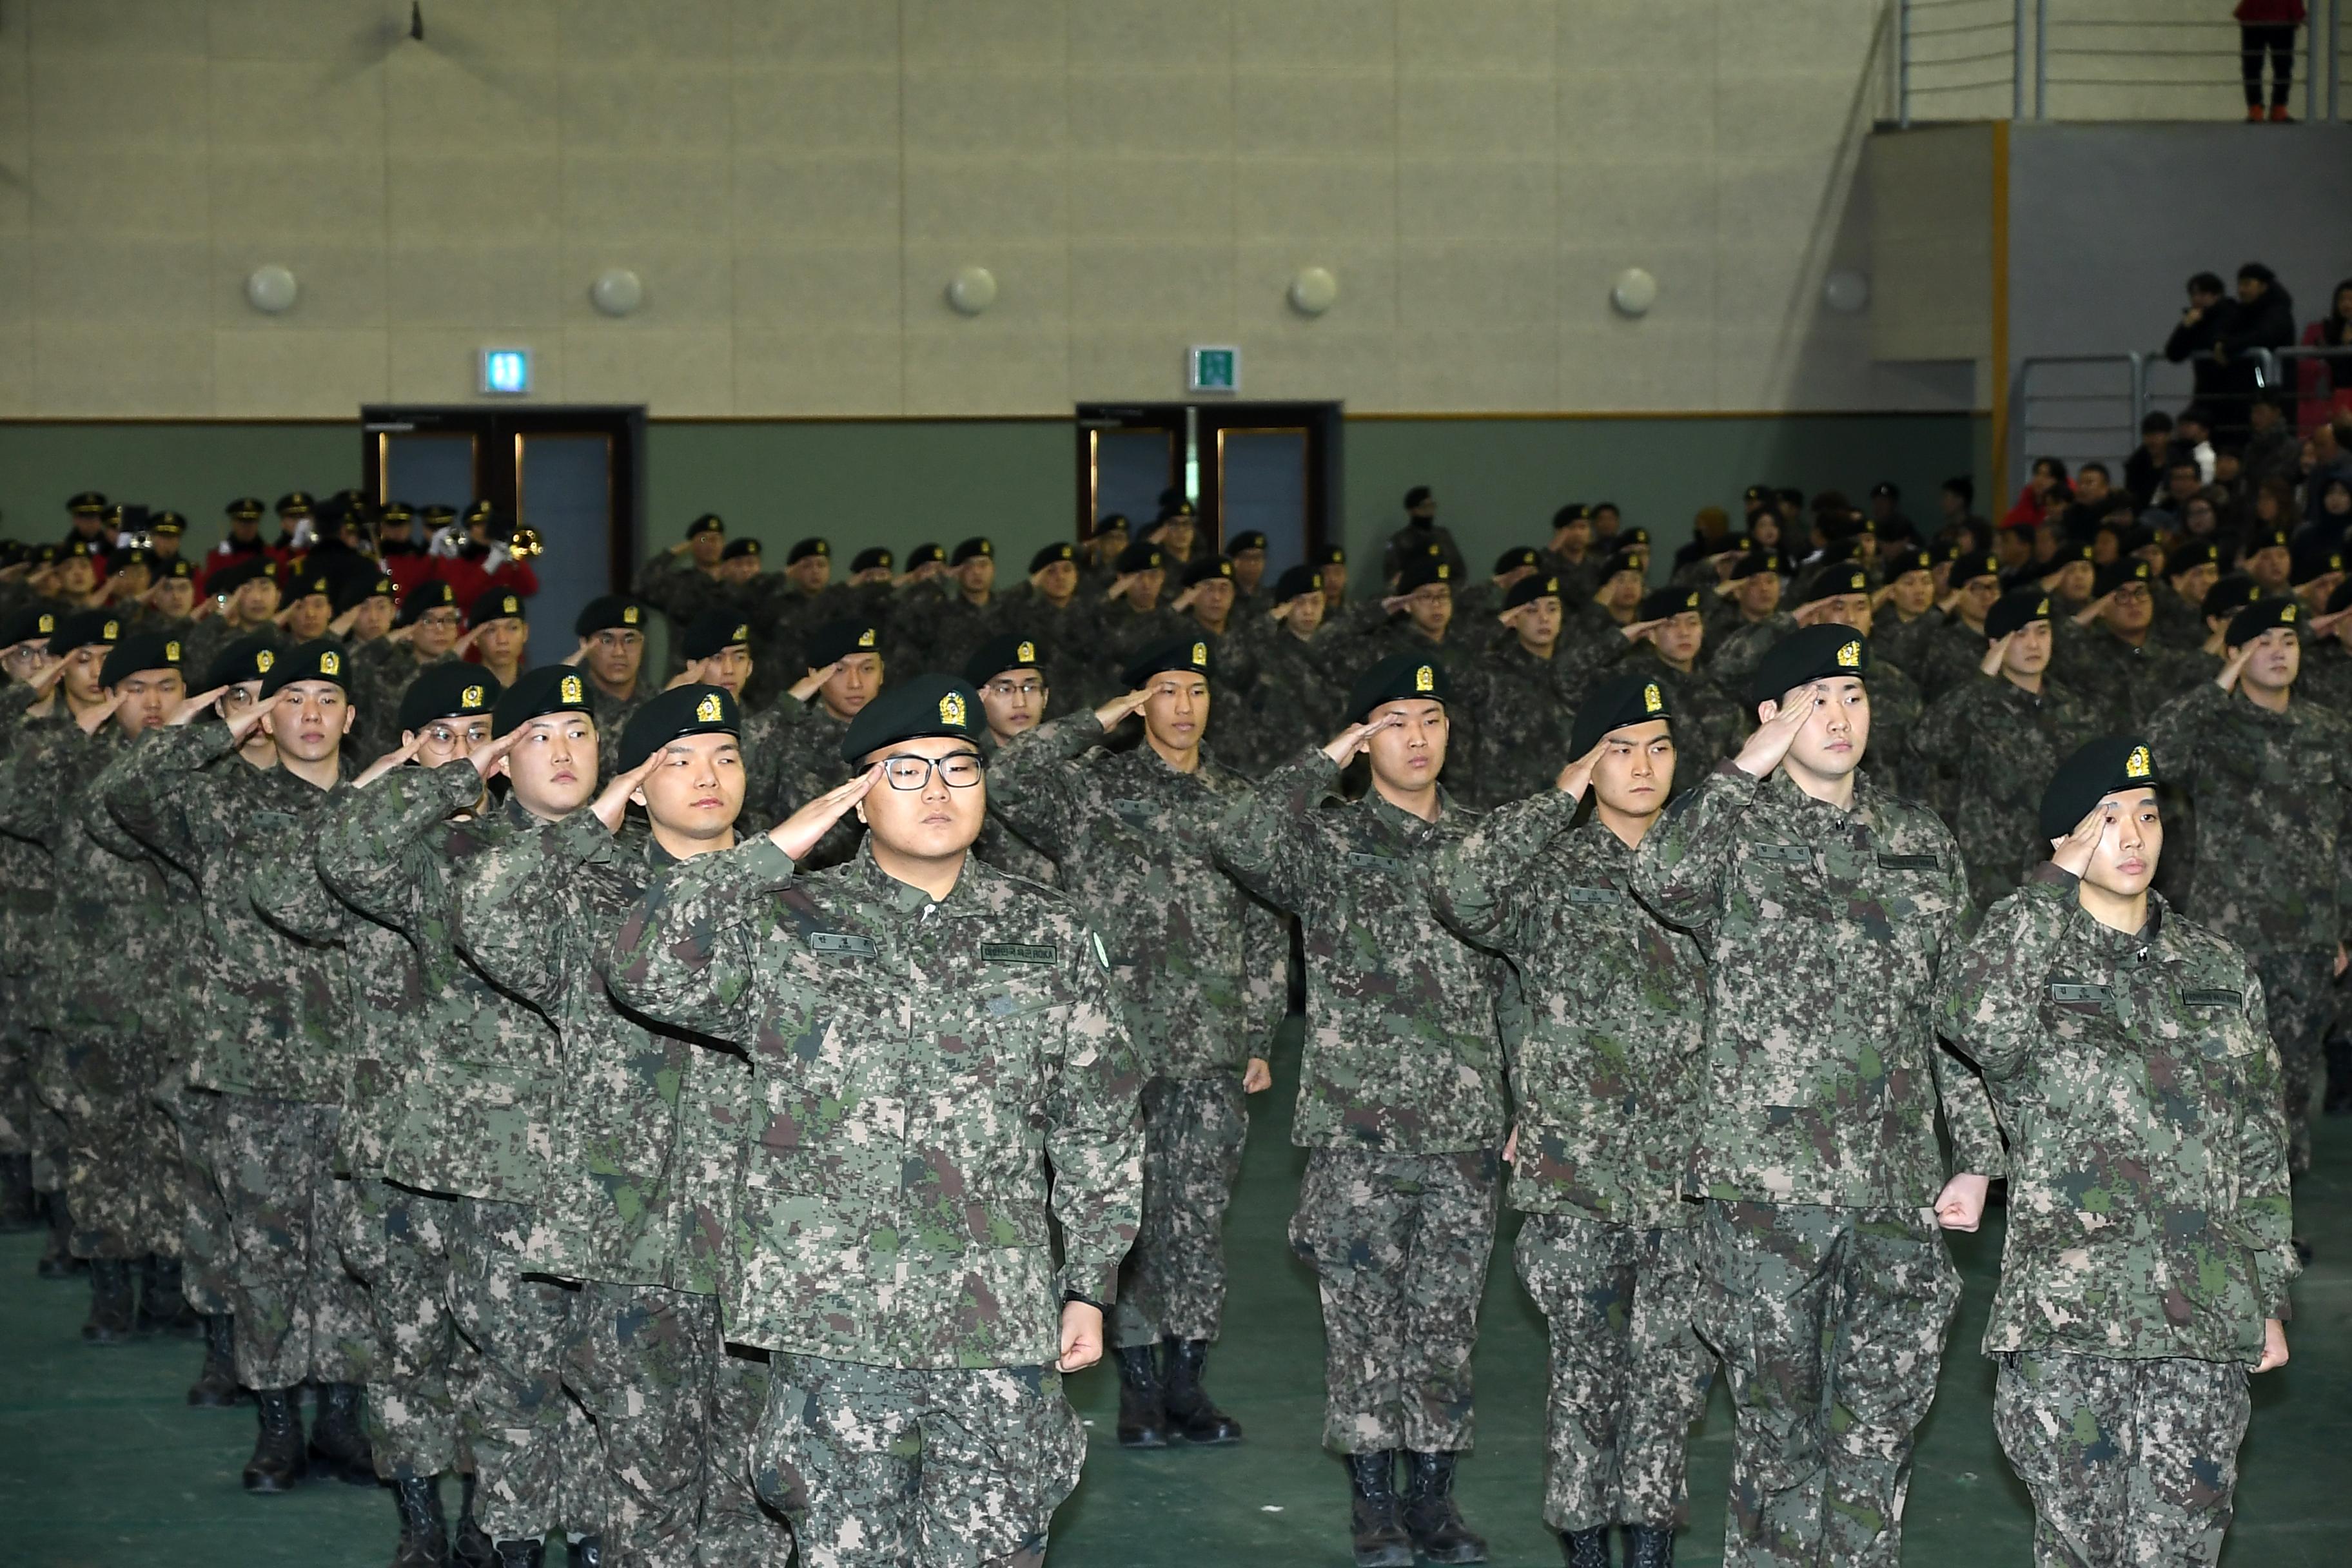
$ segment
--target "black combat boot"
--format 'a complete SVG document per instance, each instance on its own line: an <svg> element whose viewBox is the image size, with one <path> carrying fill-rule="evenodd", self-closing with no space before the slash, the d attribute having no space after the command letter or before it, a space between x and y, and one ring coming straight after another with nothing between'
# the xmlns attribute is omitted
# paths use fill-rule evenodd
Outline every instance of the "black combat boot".
<svg viewBox="0 0 2352 1568"><path fill-rule="evenodd" d="M1205 1341L1181 1341L1171 1338L1165 1340L1163 1405L1171 1428L1192 1444L1222 1445L1241 1441L1242 1430L1239 1422L1219 1410L1201 1383L1208 1344Z"/></svg>
<svg viewBox="0 0 2352 1568"><path fill-rule="evenodd" d="M181 1260L152 1254L141 1262L142 1288L136 1322L137 1331L142 1334L165 1334L182 1337L195 1337L202 1331L203 1321L184 1297Z"/></svg>
<svg viewBox="0 0 2352 1568"><path fill-rule="evenodd" d="M2326 1081L2322 1108L2324 1114L2330 1116L2352 1115L2352 1038L2335 1035L2325 1041L2323 1049Z"/></svg>
<svg viewBox="0 0 2352 1568"><path fill-rule="evenodd" d="M298 1389L256 1390L258 1411L258 1433L256 1449L244 1468L241 1481L247 1490L258 1494L279 1494L290 1491L306 1478L304 1440Z"/></svg>
<svg viewBox="0 0 2352 1568"><path fill-rule="evenodd" d="M595 1534L589 1534L577 1541L567 1542L568 1568L601 1568L602 1557L601 1537Z"/></svg>
<svg viewBox="0 0 2352 1568"><path fill-rule="evenodd" d="M1162 1448L1168 1442L1167 1418L1152 1346L1119 1347L1114 1351L1120 1387L1120 1405L1116 1433L1119 1446L1133 1448Z"/></svg>
<svg viewBox="0 0 2352 1568"><path fill-rule="evenodd" d="M461 1474L461 1508L456 1533L452 1540L451 1561L454 1568L496 1568L497 1560L495 1544L476 1521L473 1508L478 1478L470 1471Z"/></svg>
<svg viewBox="0 0 2352 1568"><path fill-rule="evenodd" d="M1629 1524L1623 1527L1625 1538L1625 1568L1672 1568L1674 1554L1674 1531L1669 1528Z"/></svg>
<svg viewBox="0 0 2352 1568"><path fill-rule="evenodd" d="M1465 1525L1451 1493L1457 1455L1451 1452L1406 1451L1408 1476L1402 1519L1416 1551L1431 1563L1483 1563L1486 1559L1486 1542Z"/></svg>
<svg viewBox="0 0 2352 1568"><path fill-rule="evenodd" d="M1604 1525L1588 1530L1559 1532L1562 1546L1566 1568L1612 1568L1609 1546L1610 1530Z"/></svg>
<svg viewBox="0 0 2352 1568"><path fill-rule="evenodd" d="M236 1405L248 1396L236 1381L233 1350L233 1320L229 1315L222 1314L203 1317L205 1356L199 1376L187 1392L186 1399L189 1405L208 1408L226 1408Z"/></svg>
<svg viewBox="0 0 2352 1568"><path fill-rule="evenodd" d="M117 1345L128 1342L133 1335L135 1312L130 1260L124 1259L95 1259L90 1262L91 1309L80 1332L86 1341L99 1345Z"/></svg>
<svg viewBox="0 0 2352 1568"><path fill-rule="evenodd" d="M31 1184L31 1157L27 1154L0 1156L0 1233L23 1233L38 1228L43 1221ZM2334 1079L2331 1073L2331 1090Z"/></svg>
<svg viewBox="0 0 2352 1568"><path fill-rule="evenodd" d="M47 1209L49 1232L37 1266L37 1277L47 1279L64 1279L87 1269L88 1262L72 1255L70 1248L70 1217L67 1200L62 1191L41 1194Z"/></svg>
<svg viewBox="0 0 2352 1568"><path fill-rule="evenodd" d="M1355 1453L1346 1456L1352 1492L1351 1543L1356 1568L1413 1568L1413 1545L1401 1520L1401 1504L1393 1487L1394 1452L1385 1451Z"/></svg>
<svg viewBox="0 0 2352 1568"><path fill-rule="evenodd" d="M391 1568L447 1568L449 1546L447 1528L436 1477L398 1480L392 1485L400 1521L400 1533Z"/></svg>
<svg viewBox="0 0 2352 1568"><path fill-rule="evenodd" d="M525 1541L501 1541L495 1543L494 1568L543 1568L544 1544L542 1540Z"/></svg>
<svg viewBox="0 0 2352 1568"><path fill-rule="evenodd" d="M373 1487L377 1482L371 1448L362 1425L360 1385L343 1383L320 1384L319 1408L308 1445L311 1473L320 1477L334 1477L350 1484Z"/></svg>

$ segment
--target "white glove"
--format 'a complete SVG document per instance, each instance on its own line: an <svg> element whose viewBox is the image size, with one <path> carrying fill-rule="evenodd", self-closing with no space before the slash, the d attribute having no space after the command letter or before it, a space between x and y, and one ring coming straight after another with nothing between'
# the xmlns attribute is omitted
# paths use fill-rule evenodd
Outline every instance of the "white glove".
<svg viewBox="0 0 2352 1568"><path fill-rule="evenodd" d="M491 546L484 563L486 573L494 574L513 559L510 550L506 543L498 543Z"/></svg>
<svg viewBox="0 0 2352 1568"><path fill-rule="evenodd" d="M429 542L428 552L436 556L453 559L457 556L463 535L458 525L450 524L435 531Z"/></svg>

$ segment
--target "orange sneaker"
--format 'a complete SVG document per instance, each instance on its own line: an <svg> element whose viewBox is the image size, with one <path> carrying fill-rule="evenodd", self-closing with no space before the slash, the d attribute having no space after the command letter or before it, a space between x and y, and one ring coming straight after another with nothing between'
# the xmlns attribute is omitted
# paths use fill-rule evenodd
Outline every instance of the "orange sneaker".
<svg viewBox="0 0 2352 1568"><path fill-rule="evenodd" d="M2262 122L2265 118L2263 109L2259 105L2252 105L2247 108L2246 114L2247 122Z"/></svg>
<svg viewBox="0 0 2352 1568"><path fill-rule="evenodd" d="M2272 123L2292 123L2293 120L2284 105L2273 105L2269 110L2268 119Z"/></svg>

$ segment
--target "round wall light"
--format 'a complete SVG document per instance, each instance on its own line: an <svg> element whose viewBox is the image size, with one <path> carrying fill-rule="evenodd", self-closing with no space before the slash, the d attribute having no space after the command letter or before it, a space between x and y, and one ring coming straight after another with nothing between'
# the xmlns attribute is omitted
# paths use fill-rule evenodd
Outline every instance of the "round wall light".
<svg viewBox="0 0 2352 1568"><path fill-rule="evenodd" d="M1288 287L1287 297L1292 307L1303 315L1315 318L1328 310L1336 302L1339 296L1339 285L1332 271L1318 266L1302 268L1295 275Z"/></svg>
<svg viewBox="0 0 2352 1568"><path fill-rule="evenodd" d="M1648 313L1657 300L1658 286L1655 278L1643 269L1633 268L1621 272L1614 280L1610 296L1612 304L1618 312L1629 318L1639 318Z"/></svg>
<svg viewBox="0 0 2352 1568"><path fill-rule="evenodd" d="M997 298L997 282L986 268L968 267L959 270L948 284L946 293L949 304L960 313L968 316L976 316L991 307Z"/></svg>
<svg viewBox="0 0 2352 1568"><path fill-rule="evenodd" d="M638 275L628 268L615 268L601 271L592 282L589 293L593 307L607 317L625 317L639 308L644 299L644 286Z"/></svg>
<svg viewBox="0 0 2352 1568"><path fill-rule="evenodd" d="M1869 282L1865 275L1858 271L1848 269L1831 272L1825 279L1822 287L1822 300L1831 310L1846 314L1859 313L1867 306L1870 298Z"/></svg>
<svg viewBox="0 0 2352 1568"><path fill-rule="evenodd" d="M246 280L245 290L249 304L257 310L270 314L284 313L297 302L299 290L298 280L289 268L271 263L256 268Z"/></svg>

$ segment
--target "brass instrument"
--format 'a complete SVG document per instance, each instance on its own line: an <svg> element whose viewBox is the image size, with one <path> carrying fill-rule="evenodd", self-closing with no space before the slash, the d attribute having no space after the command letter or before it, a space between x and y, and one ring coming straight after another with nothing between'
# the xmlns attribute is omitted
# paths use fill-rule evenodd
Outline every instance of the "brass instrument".
<svg viewBox="0 0 2352 1568"><path fill-rule="evenodd" d="M509 553L518 560L525 560L543 554L545 547L541 534L534 528L526 525L516 527L508 543Z"/></svg>

